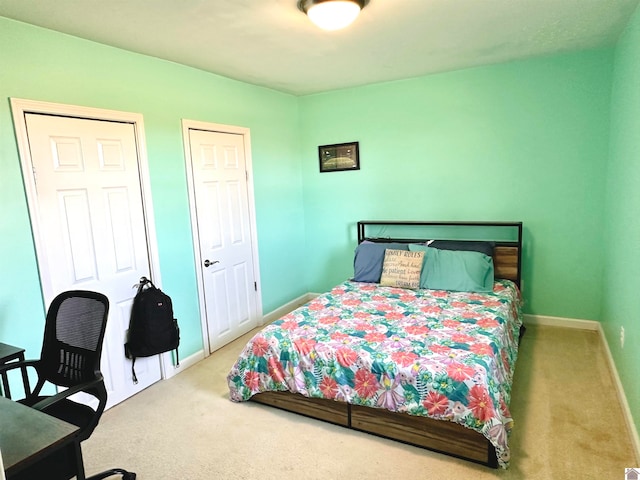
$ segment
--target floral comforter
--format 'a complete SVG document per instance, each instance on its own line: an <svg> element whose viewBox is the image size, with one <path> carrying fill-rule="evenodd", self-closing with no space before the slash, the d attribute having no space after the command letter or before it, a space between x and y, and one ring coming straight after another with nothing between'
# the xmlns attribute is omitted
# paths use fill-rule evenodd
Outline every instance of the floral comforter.
<svg viewBox="0 0 640 480"><path fill-rule="evenodd" d="M411 290L347 281L263 329L247 344L228 376L231 400L238 402L264 391L290 391L309 397L332 399L360 405L455 422L482 433L495 447L500 465L506 467L509 460L508 434L512 424L509 408L513 372L517 356L520 325L520 293L512 281L495 281L493 293L448 292L435 290Z"/></svg>

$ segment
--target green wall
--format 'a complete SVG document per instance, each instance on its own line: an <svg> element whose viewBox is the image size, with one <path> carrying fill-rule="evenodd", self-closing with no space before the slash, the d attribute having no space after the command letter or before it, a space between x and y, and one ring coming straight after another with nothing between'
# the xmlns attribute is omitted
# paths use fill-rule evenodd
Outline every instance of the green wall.
<svg viewBox="0 0 640 480"><path fill-rule="evenodd" d="M640 431L640 383L638 379L638 369L640 363L640 165L640 6L616 46L612 102L611 135L611 150L607 176L608 180L604 226L606 245L603 306L602 313L603 326L638 431ZM625 347L620 346L620 326L625 328Z"/></svg>
<svg viewBox="0 0 640 480"><path fill-rule="evenodd" d="M523 221L525 226L524 291L527 313L595 320L599 318L602 286L602 233L604 186L608 148L609 114L613 53L612 48L484 67L303 97L300 104L305 213L308 247L307 264L308 283L313 291L322 291L351 274L356 220L482 220ZM317 145L360 141L361 171L319 173Z"/></svg>
<svg viewBox="0 0 640 480"><path fill-rule="evenodd" d="M251 132L263 307L266 313L309 290L300 279L303 275L304 242L301 176L298 153L298 101L295 97L228 79L169 62L116 49L0 17L0 206L0 256L3 262L0 277L0 341L27 347L27 356L39 356L44 320L44 311L23 183L8 99L12 97L142 113L144 120L163 289L172 296L176 315L181 325L181 356L185 357L201 349L202 344L181 127L182 118L248 127Z"/></svg>

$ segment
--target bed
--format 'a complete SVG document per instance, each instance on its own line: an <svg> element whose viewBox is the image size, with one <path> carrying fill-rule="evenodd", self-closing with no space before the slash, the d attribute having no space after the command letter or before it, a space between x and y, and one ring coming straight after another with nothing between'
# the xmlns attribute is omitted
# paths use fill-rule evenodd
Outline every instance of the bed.
<svg viewBox="0 0 640 480"><path fill-rule="evenodd" d="M519 340L524 328L520 319L521 295L522 222L396 222L362 221L357 223L358 239L354 277L267 326L248 342L228 375L230 399L236 402L251 400L346 427L407 443L493 467L507 467L510 459L508 439L512 424L509 403ZM452 290L424 287L443 285L424 276L447 264L433 263L432 255L458 259L464 257L491 263L490 276L483 277L484 287L456 287ZM399 269L393 267L391 255L402 255L403 261L420 263L419 280L416 285L414 267L410 288L405 288L405 264ZM383 265L363 263L364 252L384 251ZM370 266L383 268L379 282L372 281ZM397 270L402 270L400 283L388 280ZM479 248L482 254L458 253ZM420 236L404 235L412 231L421 232Z"/></svg>

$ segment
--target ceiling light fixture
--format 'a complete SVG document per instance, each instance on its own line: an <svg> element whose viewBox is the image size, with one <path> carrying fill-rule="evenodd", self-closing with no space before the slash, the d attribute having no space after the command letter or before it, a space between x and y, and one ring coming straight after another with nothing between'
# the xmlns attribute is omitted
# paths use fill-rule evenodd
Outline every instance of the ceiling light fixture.
<svg viewBox="0 0 640 480"><path fill-rule="evenodd" d="M314 24L325 30L336 30L344 28L351 24L358 16L362 8L369 3L369 0L298 0L298 8L305 13Z"/></svg>

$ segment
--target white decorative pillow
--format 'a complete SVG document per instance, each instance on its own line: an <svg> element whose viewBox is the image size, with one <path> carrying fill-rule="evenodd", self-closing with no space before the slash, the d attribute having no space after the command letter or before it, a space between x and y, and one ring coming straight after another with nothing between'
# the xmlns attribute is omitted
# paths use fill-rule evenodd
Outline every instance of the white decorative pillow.
<svg viewBox="0 0 640 480"><path fill-rule="evenodd" d="M385 254L380 282L380 286L388 286L415 289L419 288L421 271L423 264L424 252L418 251L413 251L386 249Z"/></svg>

